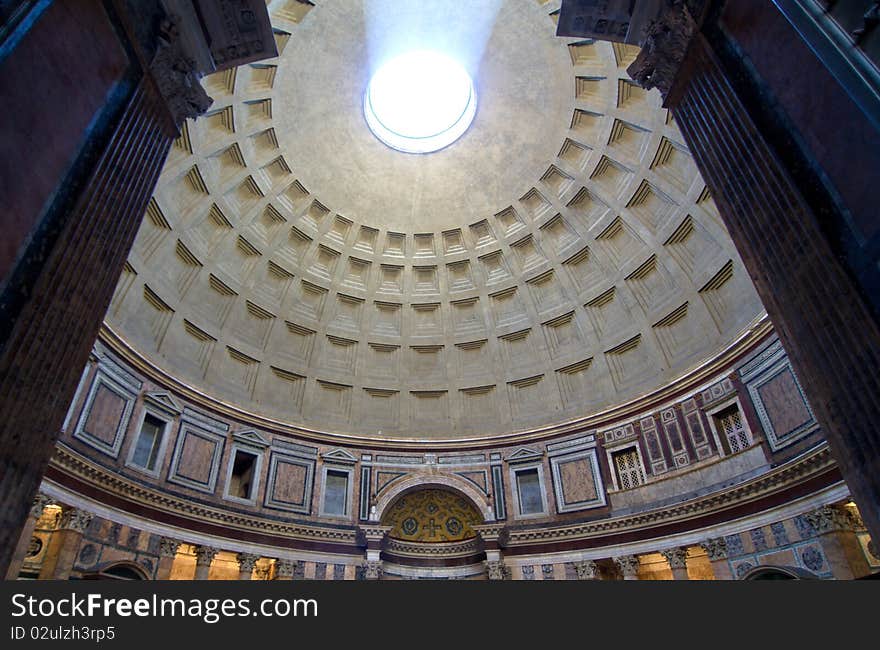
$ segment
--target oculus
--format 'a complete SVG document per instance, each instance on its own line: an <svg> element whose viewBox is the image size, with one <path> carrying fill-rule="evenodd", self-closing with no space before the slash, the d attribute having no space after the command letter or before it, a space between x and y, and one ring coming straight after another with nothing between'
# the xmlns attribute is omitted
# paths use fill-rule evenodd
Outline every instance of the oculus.
<svg viewBox="0 0 880 650"><path fill-rule="evenodd" d="M370 80L364 98L364 113L369 128L380 141L397 150L409 153L428 153L444 148L462 136L475 116L477 99L472 80L463 67L453 59L437 52L424 50L411 52L397 57L383 64Z"/></svg>

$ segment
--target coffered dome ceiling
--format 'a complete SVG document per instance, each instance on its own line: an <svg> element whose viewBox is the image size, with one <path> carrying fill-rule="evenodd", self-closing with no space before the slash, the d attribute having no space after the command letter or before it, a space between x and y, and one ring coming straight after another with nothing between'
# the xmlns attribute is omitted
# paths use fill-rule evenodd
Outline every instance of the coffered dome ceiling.
<svg viewBox="0 0 880 650"><path fill-rule="evenodd" d="M408 39L388 46L389 2L325 1L312 5L294 0L268 2L280 56L210 77L204 83L214 102L209 115L187 124L168 160L105 321L139 356L213 400L312 431L408 440L488 437L576 420L654 391L715 357L763 312L757 297L674 122L656 92L646 93L629 81L625 69L636 53L633 47L555 37L557 2L486 2L497 13L452 16L444 37L447 49L460 45L480 101L469 131L449 147L425 156L398 152L381 143L366 126L362 98L373 68ZM484 47L474 51L473 25L487 24Z"/></svg>

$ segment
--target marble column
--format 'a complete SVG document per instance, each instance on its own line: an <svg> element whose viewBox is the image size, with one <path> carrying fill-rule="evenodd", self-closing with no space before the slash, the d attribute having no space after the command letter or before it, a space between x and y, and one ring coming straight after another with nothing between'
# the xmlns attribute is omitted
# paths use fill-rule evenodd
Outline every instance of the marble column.
<svg viewBox="0 0 880 650"><path fill-rule="evenodd" d="M687 569L687 549L684 547L675 547L660 551L660 553L667 561L672 571L673 580L689 580Z"/></svg>
<svg viewBox="0 0 880 650"><path fill-rule="evenodd" d="M239 580L251 580L256 563L259 559L259 556L255 554L245 553L238 553L236 557L239 567Z"/></svg>
<svg viewBox="0 0 880 650"><path fill-rule="evenodd" d="M880 375L880 299L876 245L876 190L865 190L876 173L880 130L854 98L873 92L858 75L845 72L853 68L845 53L826 51L820 56L775 2L743 1L714 3L718 10L706 24L695 21L681 2L668 4L665 16L648 33L640 54L627 71L644 88L658 87L679 128L784 347L847 484L874 539L880 539ZM846 122L845 135L817 121L805 104L824 105L826 113Z"/></svg>
<svg viewBox="0 0 880 650"><path fill-rule="evenodd" d="M215 557L219 551L217 548L205 546L198 546L196 549L196 567L194 580L208 580L211 565Z"/></svg>
<svg viewBox="0 0 880 650"><path fill-rule="evenodd" d="M579 580L601 580L598 563L593 560L581 560L573 563L578 579Z"/></svg>
<svg viewBox="0 0 880 650"><path fill-rule="evenodd" d="M482 538L486 557L484 563L486 570L487 576L489 580L504 580L509 579L510 570L503 561L501 546L501 542L505 532L505 526L502 524L484 524L473 526L474 530Z"/></svg>
<svg viewBox="0 0 880 650"><path fill-rule="evenodd" d="M808 513L806 519L815 531L834 578L839 579L853 579L868 575L870 571L855 532L863 526L857 515L844 505L827 505Z"/></svg>
<svg viewBox="0 0 880 650"><path fill-rule="evenodd" d="M707 539L699 544L707 553L714 576L716 580L733 580L733 575L728 560L728 552L726 540L722 537Z"/></svg>
<svg viewBox="0 0 880 650"><path fill-rule="evenodd" d="M36 525L39 520L42 516L45 506L51 504L51 498L42 493L38 493L34 500L29 517L22 532L14 552L13 557L6 575L6 580L13 580L17 579L28 552Z"/></svg>
<svg viewBox="0 0 880 650"><path fill-rule="evenodd" d="M156 580L171 580L172 567L181 542L172 538L162 537L160 541L159 554L159 559L156 574Z"/></svg>
<svg viewBox="0 0 880 650"><path fill-rule="evenodd" d="M63 507L59 527L52 535L38 579L66 580L70 577L85 530L93 518L92 514L83 510L72 507Z"/></svg>
<svg viewBox="0 0 880 650"><path fill-rule="evenodd" d="M614 561L621 573L624 580L638 580L639 560L637 555L625 555L613 558Z"/></svg>

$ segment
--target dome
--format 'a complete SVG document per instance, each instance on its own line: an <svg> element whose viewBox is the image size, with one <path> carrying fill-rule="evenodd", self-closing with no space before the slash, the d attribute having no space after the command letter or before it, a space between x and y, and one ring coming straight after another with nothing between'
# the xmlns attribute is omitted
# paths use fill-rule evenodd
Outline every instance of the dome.
<svg viewBox="0 0 880 650"><path fill-rule="evenodd" d="M156 371L217 405L321 435L404 440L460 440L498 436L577 422L651 394L723 353L763 310L675 123L656 92L645 92L630 81L625 70L638 51L633 46L556 37L554 17L539 3L499 2L490 28L462 8L462 30L436 35L425 15L408 30L384 22L413 20L369 2L329 2L274 25L279 57L207 77L205 86L215 101L206 118L188 122L163 171L106 320L108 330ZM411 41L457 56L472 78L480 102L467 133L440 151L414 156L386 146L368 128L362 107L371 76L381 65L413 47Z"/></svg>

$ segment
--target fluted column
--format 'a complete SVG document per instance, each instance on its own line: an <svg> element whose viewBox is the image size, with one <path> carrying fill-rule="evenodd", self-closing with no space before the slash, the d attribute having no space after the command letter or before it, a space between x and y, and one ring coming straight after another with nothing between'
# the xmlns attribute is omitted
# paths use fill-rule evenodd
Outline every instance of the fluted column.
<svg viewBox="0 0 880 650"><path fill-rule="evenodd" d="M172 567L181 542L175 539L166 537L162 537L160 541L159 554L159 558L156 575L156 580L169 580L171 577Z"/></svg>
<svg viewBox="0 0 880 650"><path fill-rule="evenodd" d="M28 552L35 528L37 523L42 516L45 506L52 502L51 498L42 493L38 493L34 499L30 514L14 552L13 557L6 575L6 580L13 580L17 579Z"/></svg>
<svg viewBox="0 0 880 650"><path fill-rule="evenodd" d="M660 553L667 561L672 571L673 580L689 580L687 569L687 549L683 547L676 547L660 551Z"/></svg>
<svg viewBox="0 0 880 650"><path fill-rule="evenodd" d="M626 555L622 556L616 557L613 559L622 575L624 580L638 580L639 560L637 555Z"/></svg>
<svg viewBox="0 0 880 650"><path fill-rule="evenodd" d="M205 546L198 546L196 549L196 568L194 578L196 580L208 580L211 565L215 557L219 551L217 548Z"/></svg>
<svg viewBox="0 0 880 650"><path fill-rule="evenodd" d="M251 580L256 563L259 559L259 555L248 553L238 553L236 557L239 567L239 580Z"/></svg>
<svg viewBox="0 0 880 650"><path fill-rule="evenodd" d="M509 569L503 561L501 543L505 534L505 526L502 524L484 524L473 526L474 530L479 534L483 541L486 558L484 565L486 569L487 576L489 580L505 580L509 578Z"/></svg>
<svg viewBox="0 0 880 650"><path fill-rule="evenodd" d="M601 579L597 562L593 560L581 560L573 563L578 579L579 580L599 580Z"/></svg>
<svg viewBox="0 0 880 650"><path fill-rule="evenodd" d="M867 575L870 571L856 535L856 530L863 527L857 515L844 505L827 505L808 513L806 519L815 531L833 575L837 579L852 579Z"/></svg>
<svg viewBox="0 0 880 650"><path fill-rule="evenodd" d="M85 530L93 518L92 514L80 509L66 506L62 511L58 528L53 534L38 579L67 580L70 576Z"/></svg>
<svg viewBox="0 0 880 650"><path fill-rule="evenodd" d="M700 543L700 546L706 551L716 580L731 580L733 577L728 561L728 552L726 540L722 537L708 539Z"/></svg>

